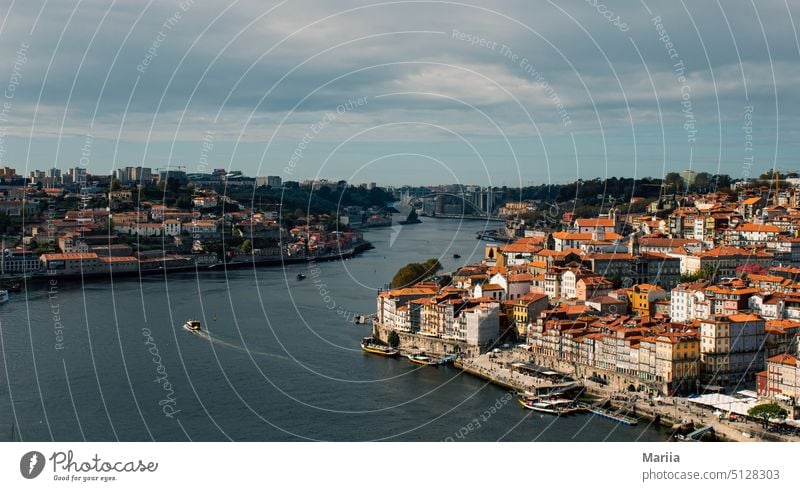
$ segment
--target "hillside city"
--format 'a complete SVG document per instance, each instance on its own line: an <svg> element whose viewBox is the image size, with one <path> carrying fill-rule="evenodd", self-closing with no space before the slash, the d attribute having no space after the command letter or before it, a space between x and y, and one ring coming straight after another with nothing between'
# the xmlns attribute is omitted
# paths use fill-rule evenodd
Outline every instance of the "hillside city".
<svg viewBox="0 0 800 491"><path fill-rule="evenodd" d="M481 261L380 291L373 323L378 339L398 335L403 346L427 346L429 352L481 356L502 343L513 343L528 353L532 362L612 388L666 396L729 392L770 399L786 407L792 419L799 415L796 402L800 387L797 337L800 320L800 179L771 173L759 179L733 181L690 171L669 174L662 180L599 180L519 190L455 186L380 188L374 183L352 185L344 181L283 182L279 176L251 177L222 169L194 175L180 170L121 167L109 175L91 175L83 167L32 172L25 178L9 167L0 169L0 227L3 245L0 260L0 288L19 291L22 281L63 277L101 277L260 264L265 265L347 258L373 246L363 236L364 229L393 225L393 202L410 204L423 217L481 219L499 228L477 234L486 241ZM602 185L620 195L594 193ZM623 197L639 184L641 196ZM565 199L574 189L579 199Z"/></svg>
<svg viewBox="0 0 800 491"><path fill-rule="evenodd" d="M609 388L647 393L651 397L726 393L743 395L752 408L757 399L769 399L785 407L791 420L798 418L797 398L800 393L800 367L797 336L800 329L800 180L770 174L767 179L738 181L723 191L668 193L647 202L642 212L626 212L620 203L592 217L577 217L567 208L528 201L506 202L499 212L509 218L485 246L482 261L411 284L396 285L377 294L376 334L385 339L388 333L399 333L403 344L444 352L462 352L474 357L507 342L528 353L524 359L554 370L571 373ZM681 175L683 189L692 190L694 173L689 170Z"/></svg>

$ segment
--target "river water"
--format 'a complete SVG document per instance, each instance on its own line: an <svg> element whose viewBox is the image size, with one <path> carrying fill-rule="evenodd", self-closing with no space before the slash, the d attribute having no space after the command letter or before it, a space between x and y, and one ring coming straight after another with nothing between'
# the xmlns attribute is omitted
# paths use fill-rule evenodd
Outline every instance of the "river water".
<svg viewBox="0 0 800 491"><path fill-rule="evenodd" d="M375 294L406 263L438 256L447 270L482 258L483 243L474 239L483 222L427 219L422 224L370 230L365 235L377 248L347 261L253 269L175 274L89 282L58 280L55 285L37 284L0 306L0 426L20 440L95 441L196 441L395 440L413 441L466 440L493 441L663 441L668 435L645 424L630 428L586 414L558 418L525 411L506 391L449 367L432 368L363 353L357 343L370 329L353 323L353 314L374 312ZM199 318L209 333L197 336L179 327L189 318ZM303 282L295 278L301 271L309 277Z"/></svg>

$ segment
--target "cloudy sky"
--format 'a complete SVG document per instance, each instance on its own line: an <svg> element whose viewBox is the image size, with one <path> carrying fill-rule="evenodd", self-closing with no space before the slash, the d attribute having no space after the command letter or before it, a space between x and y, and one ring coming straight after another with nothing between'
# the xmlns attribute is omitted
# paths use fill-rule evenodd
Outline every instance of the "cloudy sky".
<svg viewBox="0 0 800 491"><path fill-rule="evenodd" d="M800 23L800 4L786 0L742 1L448 1L283 1L7 0L0 2L0 85L0 165L26 170L85 165L100 175L122 165L183 166L192 173L221 167L299 180L317 177L393 185L455 182L512 186L612 176L657 176L687 168L746 177L773 167L798 170L800 47L795 25Z"/></svg>

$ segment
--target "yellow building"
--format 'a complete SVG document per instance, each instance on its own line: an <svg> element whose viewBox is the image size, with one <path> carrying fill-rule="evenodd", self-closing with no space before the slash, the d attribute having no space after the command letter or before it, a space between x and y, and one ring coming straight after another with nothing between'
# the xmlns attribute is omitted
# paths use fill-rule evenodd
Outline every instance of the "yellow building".
<svg viewBox="0 0 800 491"><path fill-rule="evenodd" d="M527 327L530 322L535 322L541 312L547 309L549 305L549 299L546 294L536 293L528 293L522 297L513 301L513 319L518 336L523 340L527 335Z"/></svg>
<svg viewBox="0 0 800 491"><path fill-rule="evenodd" d="M666 291L659 286L643 283L627 289L626 291L629 302L631 306L631 313L643 316L649 316L653 315L655 308L655 302L666 297Z"/></svg>
<svg viewBox="0 0 800 491"><path fill-rule="evenodd" d="M696 381L699 377L700 361L700 334L694 331L676 333L665 333L656 337L656 380L665 384L671 392L675 391L685 393L694 391L696 387Z"/></svg>

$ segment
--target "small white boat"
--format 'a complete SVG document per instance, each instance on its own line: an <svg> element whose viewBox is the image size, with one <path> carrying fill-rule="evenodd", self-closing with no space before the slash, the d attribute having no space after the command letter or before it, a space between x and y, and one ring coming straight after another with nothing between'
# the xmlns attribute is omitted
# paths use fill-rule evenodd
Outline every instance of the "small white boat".
<svg viewBox="0 0 800 491"><path fill-rule="evenodd" d="M0 304L8 302L9 298L9 295L7 290L0 290Z"/></svg>
<svg viewBox="0 0 800 491"><path fill-rule="evenodd" d="M573 401L564 399L549 399L545 400L541 399L520 399L519 401L522 406L528 409L543 413L555 415L565 415L574 413L583 410L580 406L576 405Z"/></svg>
<svg viewBox="0 0 800 491"><path fill-rule="evenodd" d="M201 324L199 321L195 320L187 320L185 324L183 325L184 329L185 329L192 332L198 332L202 331Z"/></svg>

